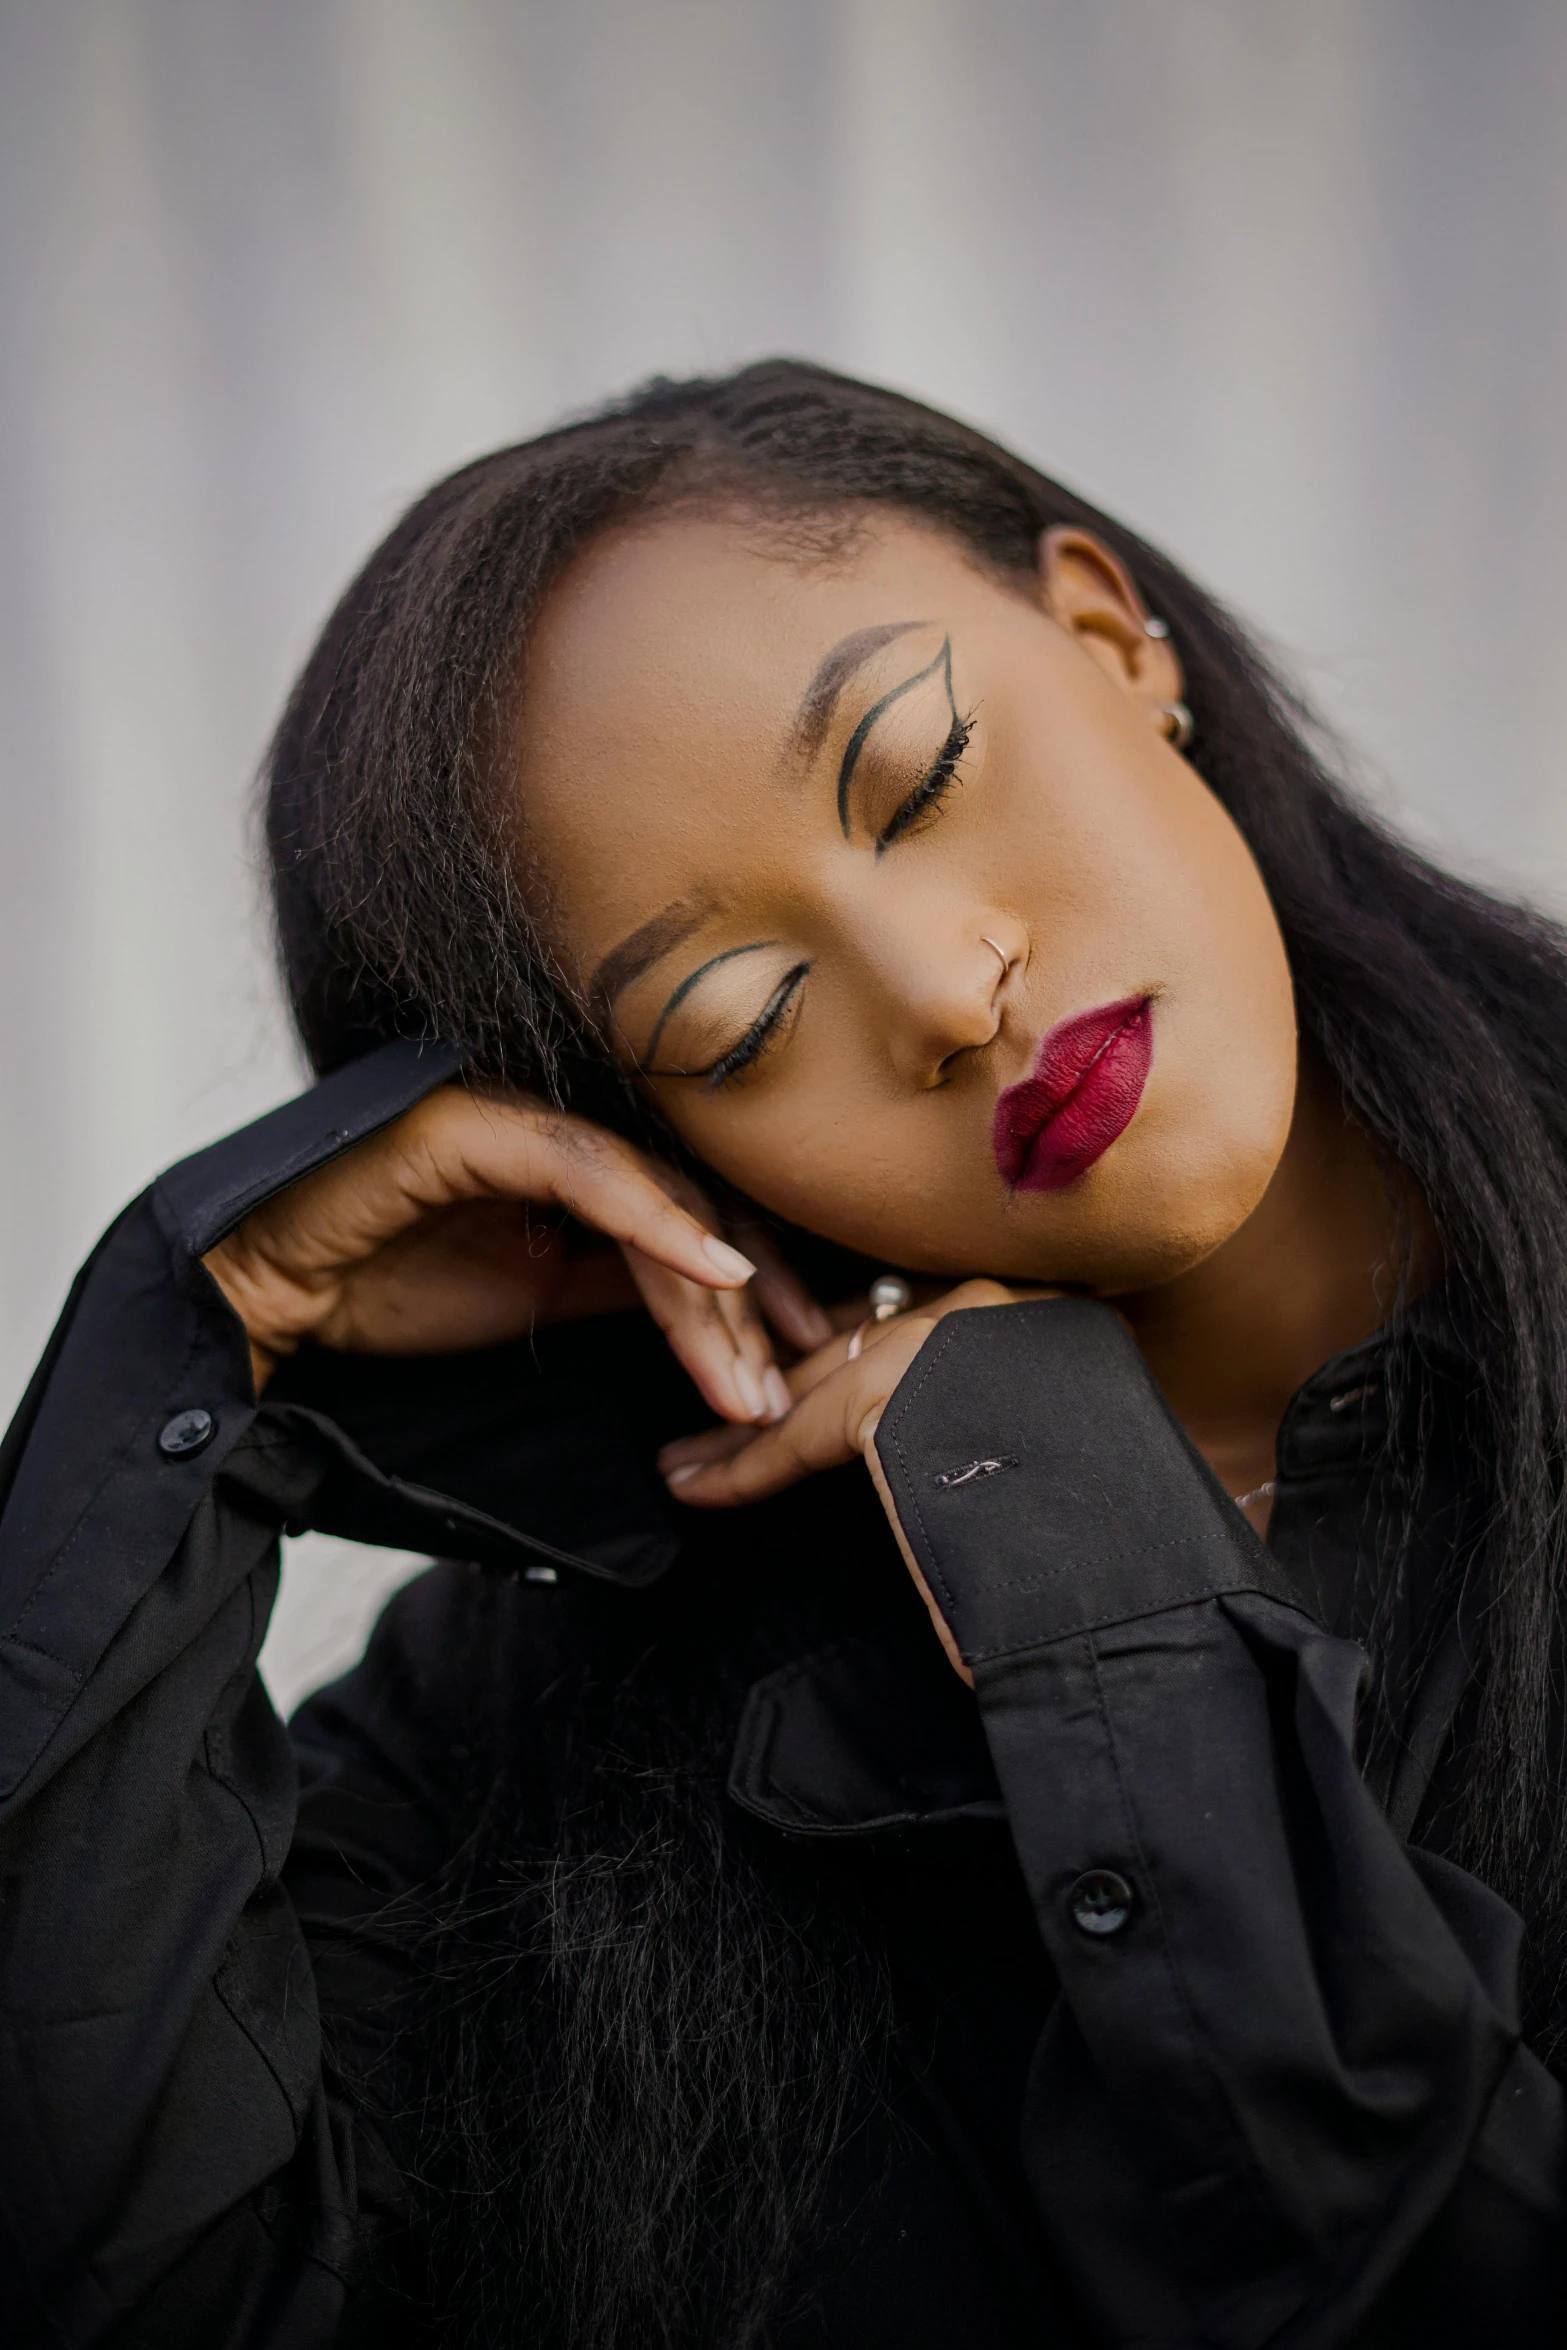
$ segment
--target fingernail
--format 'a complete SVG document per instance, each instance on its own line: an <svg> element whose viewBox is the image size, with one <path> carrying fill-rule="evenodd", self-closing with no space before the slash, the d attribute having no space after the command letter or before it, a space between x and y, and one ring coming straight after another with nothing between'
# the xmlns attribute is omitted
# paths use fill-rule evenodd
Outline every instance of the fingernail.
<svg viewBox="0 0 1567 2350"><path fill-rule="evenodd" d="M701 1473L704 1464L700 1462L689 1462L672 1467L664 1472L666 1483L672 1487L678 1487Z"/></svg>
<svg viewBox="0 0 1567 2350"><path fill-rule="evenodd" d="M763 1387L770 1417L776 1422L787 1416L792 1407L792 1397L785 1381L776 1366L769 1366L763 1376Z"/></svg>
<svg viewBox="0 0 1567 2350"><path fill-rule="evenodd" d="M703 1235L702 1248L715 1269L737 1284L750 1280L756 1272L756 1266L740 1252L715 1236Z"/></svg>
<svg viewBox="0 0 1567 2350"><path fill-rule="evenodd" d="M751 1418L760 1419L769 1415L769 1403L761 1380L745 1358L737 1355L734 1359L732 1369L733 1382L743 1406Z"/></svg>

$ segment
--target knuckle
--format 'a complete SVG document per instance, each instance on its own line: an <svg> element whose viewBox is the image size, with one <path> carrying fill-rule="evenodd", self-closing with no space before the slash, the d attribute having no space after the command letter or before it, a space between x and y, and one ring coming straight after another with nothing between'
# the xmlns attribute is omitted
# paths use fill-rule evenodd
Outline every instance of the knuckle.
<svg viewBox="0 0 1567 2350"><path fill-rule="evenodd" d="M615 1141L606 1131L566 1114L553 1121L540 1121L537 1131L558 1149L564 1160L577 1170L593 1173L614 1169L622 1162Z"/></svg>
<svg viewBox="0 0 1567 2350"><path fill-rule="evenodd" d="M486 1140L491 1140L501 1106L451 1085L440 1088L389 1128L382 1138L388 1163L401 1166L414 1190L438 1194L451 1185L461 1192L483 1187L475 1172L484 1162Z"/></svg>
<svg viewBox="0 0 1567 2350"><path fill-rule="evenodd" d="M417 1105L380 1134L368 1138L363 1165L378 1159L384 1164L400 1161L411 1166L437 1161L453 1128L454 1110L439 1092Z"/></svg>
<svg viewBox="0 0 1567 2350"><path fill-rule="evenodd" d="M1010 1303L1010 1293L1003 1285L993 1280L981 1277L963 1282L953 1293L949 1303L957 1311Z"/></svg>
<svg viewBox="0 0 1567 2350"><path fill-rule="evenodd" d="M437 1132L470 1112L470 1097L454 1085L442 1085L404 1114L391 1131L421 1135Z"/></svg>

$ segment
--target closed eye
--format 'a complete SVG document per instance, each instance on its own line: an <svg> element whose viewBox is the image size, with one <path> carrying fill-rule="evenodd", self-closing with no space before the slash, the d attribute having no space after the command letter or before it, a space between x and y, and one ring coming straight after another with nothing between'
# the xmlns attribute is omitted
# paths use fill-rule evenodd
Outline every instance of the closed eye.
<svg viewBox="0 0 1567 2350"><path fill-rule="evenodd" d="M747 1033L706 1070L692 1073L704 1079L704 1091L711 1093L731 1083L755 1065L784 1035L791 1013L795 1010L810 964L802 962L786 973Z"/></svg>
<svg viewBox="0 0 1567 2350"><path fill-rule="evenodd" d="M956 715L936 762L914 788L877 837L875 850L878 856L896 841L935 815L957 779L957 768L972 736L973 713L963 718Z"/></svg>

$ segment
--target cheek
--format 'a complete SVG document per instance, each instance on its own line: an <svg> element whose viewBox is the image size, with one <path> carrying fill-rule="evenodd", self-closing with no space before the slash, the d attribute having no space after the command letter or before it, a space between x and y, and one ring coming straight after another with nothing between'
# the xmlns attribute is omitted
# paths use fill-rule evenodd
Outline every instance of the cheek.
<svg viewBox="0 0 1567 2350"><path fill-rule="evenodd" d="M1189 929L1195 951L1189 984L1194 1083L1213 1120L1217 1147L1246 1164L1259 1156L1276 1164L1292 1114L1298 1047L1293 987L1282 937L1268 894L1245 843L1223 812L1210 802L1209 853L1194 860L1196 894Z"/></svg>
<svg viewBox="0 0 1567 2350"><path fill-rule="evenodd" d="M783 1219L846 1245L861 1245L853 1235L865 1222L866 1205L884 1187L885 1173L877 1120L866 1118L852 1093L820 1083L779 1088L775 1099L738 1100L729 1111L715 1104L682 1109L672 1121L703 1162L748 1197Z"/></svg>
<svg viewBox="0 0 1567 2350"><path fill-rule="evenodd" d="M1138 1146L1126 1154L1128 1236L1135 1225L1169 1272L1191 1265L1230 1237L1258 1206L1283 1154L1293 1117L1298 1069L1298 1038L1292 982L1277 919L1249 853L1221 810L1211 838L1187 869L1194 885L1185 908L1184 943L1171 957L1167 994L1156 1017L1165 1032L1142 1115L1129 1135Z"/></svg>
<svg viewBox="0 0 1567 2350"><path fill-rule="evenodd" d="M1096 793L1094 826L1061 824L1051 871L1052 902L1035 930L1051 960L1051 993L1067 1004L1147 989L1155 996L1154 1061L1139 1112L1125 1134L1080 1183L1059 1194L1018 1200L1009 1219L1038 1247L1037 1273L1113 1293L1156 1284L1186 1271L1231 1237L1259 1206L1284 1152L1294 1112L1298 1048L1293 989L1278 921L1249 849L1226 812L1190 769L1159 754L1154 765L1130 756L1106 774Z"/></svg>
<svg viewBox="0 0 1567 2350"><path fill-rule="evenodd" d="M863 1076L829 1083L819 1074L812 1084L781 1088L777 1100L744 1105L733 1117L685 1113L677 1122L684 1138L712 1169L768 1211L829 1241L912 1268L939 1272L970 1269L966 1251L996 1220L1004 1202L975 1111L942 1114L933 1102L896 1104L869 1102Z"/></svg>
<svg viewBox="0 0 1567 2350"><path fill-rule="evenodd" d="M1127 1211L1113 1252L1125 1261L1111 1269L1125 1281L1148 1282L1188 1270L1231 1237L1257 1209L1277 1169L1289 1136L1295 1094L1296 1056L1293 1030L1279 1037L1277 1052L1246 1055L1245 1083L1238 1083L1235 1058L1195 1070L1174 1116L1151 1121L1128 1186Z"/></svg>
<svg viewBox="0 0 1567 2350"><path fill-rule="evenodd" d="M1056 826L1047 881L1027 909L1035 936L1049 941L1051 1013L1148 985L1158 996L1155 1063L1139 1117L1084 1182L1061 1194L1015 1200L1000 1187L988 1144L992 1096L959 1089L913 1101L877 1099L875 1074L850 1050L813 1060L808 1081L668 1104L672 1121L701 1159L745 1194L790 1222L866 1253L921 1270L1066 1280L1113 1292L1172 1277L1220 1246L1257 1207L1285 1148L1295 1098L1296 1040L1293 995L1279 927L1249 850L1203 785L1160 777L1163 787L1086 840ZM1020 804L1004 870L1029 871L1038 812ZM1000 883L988 867L978 900L994 901Z"/></svg>

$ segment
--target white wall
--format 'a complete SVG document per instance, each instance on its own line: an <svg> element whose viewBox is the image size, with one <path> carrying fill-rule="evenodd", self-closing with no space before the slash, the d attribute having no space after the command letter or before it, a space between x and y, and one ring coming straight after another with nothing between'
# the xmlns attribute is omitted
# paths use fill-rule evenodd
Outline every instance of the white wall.
<svg viewBox="0 0 1567 2350"><path fill-rule="evenodd" d="M1567 804L1561 791L1567 522L1567 11L1553 0L568 0L0 0L0 1417L20 1387L72 1269L106 1216L165 1161L282 1095L296 1081L257 914L246 818L249 780L286 681L348 569L427 478L638 377L789 349L892 380L975 417L1162 540L1297 655L1313 688L1366 749L1375 788L1458 857L1567 900Z"/></svg>

